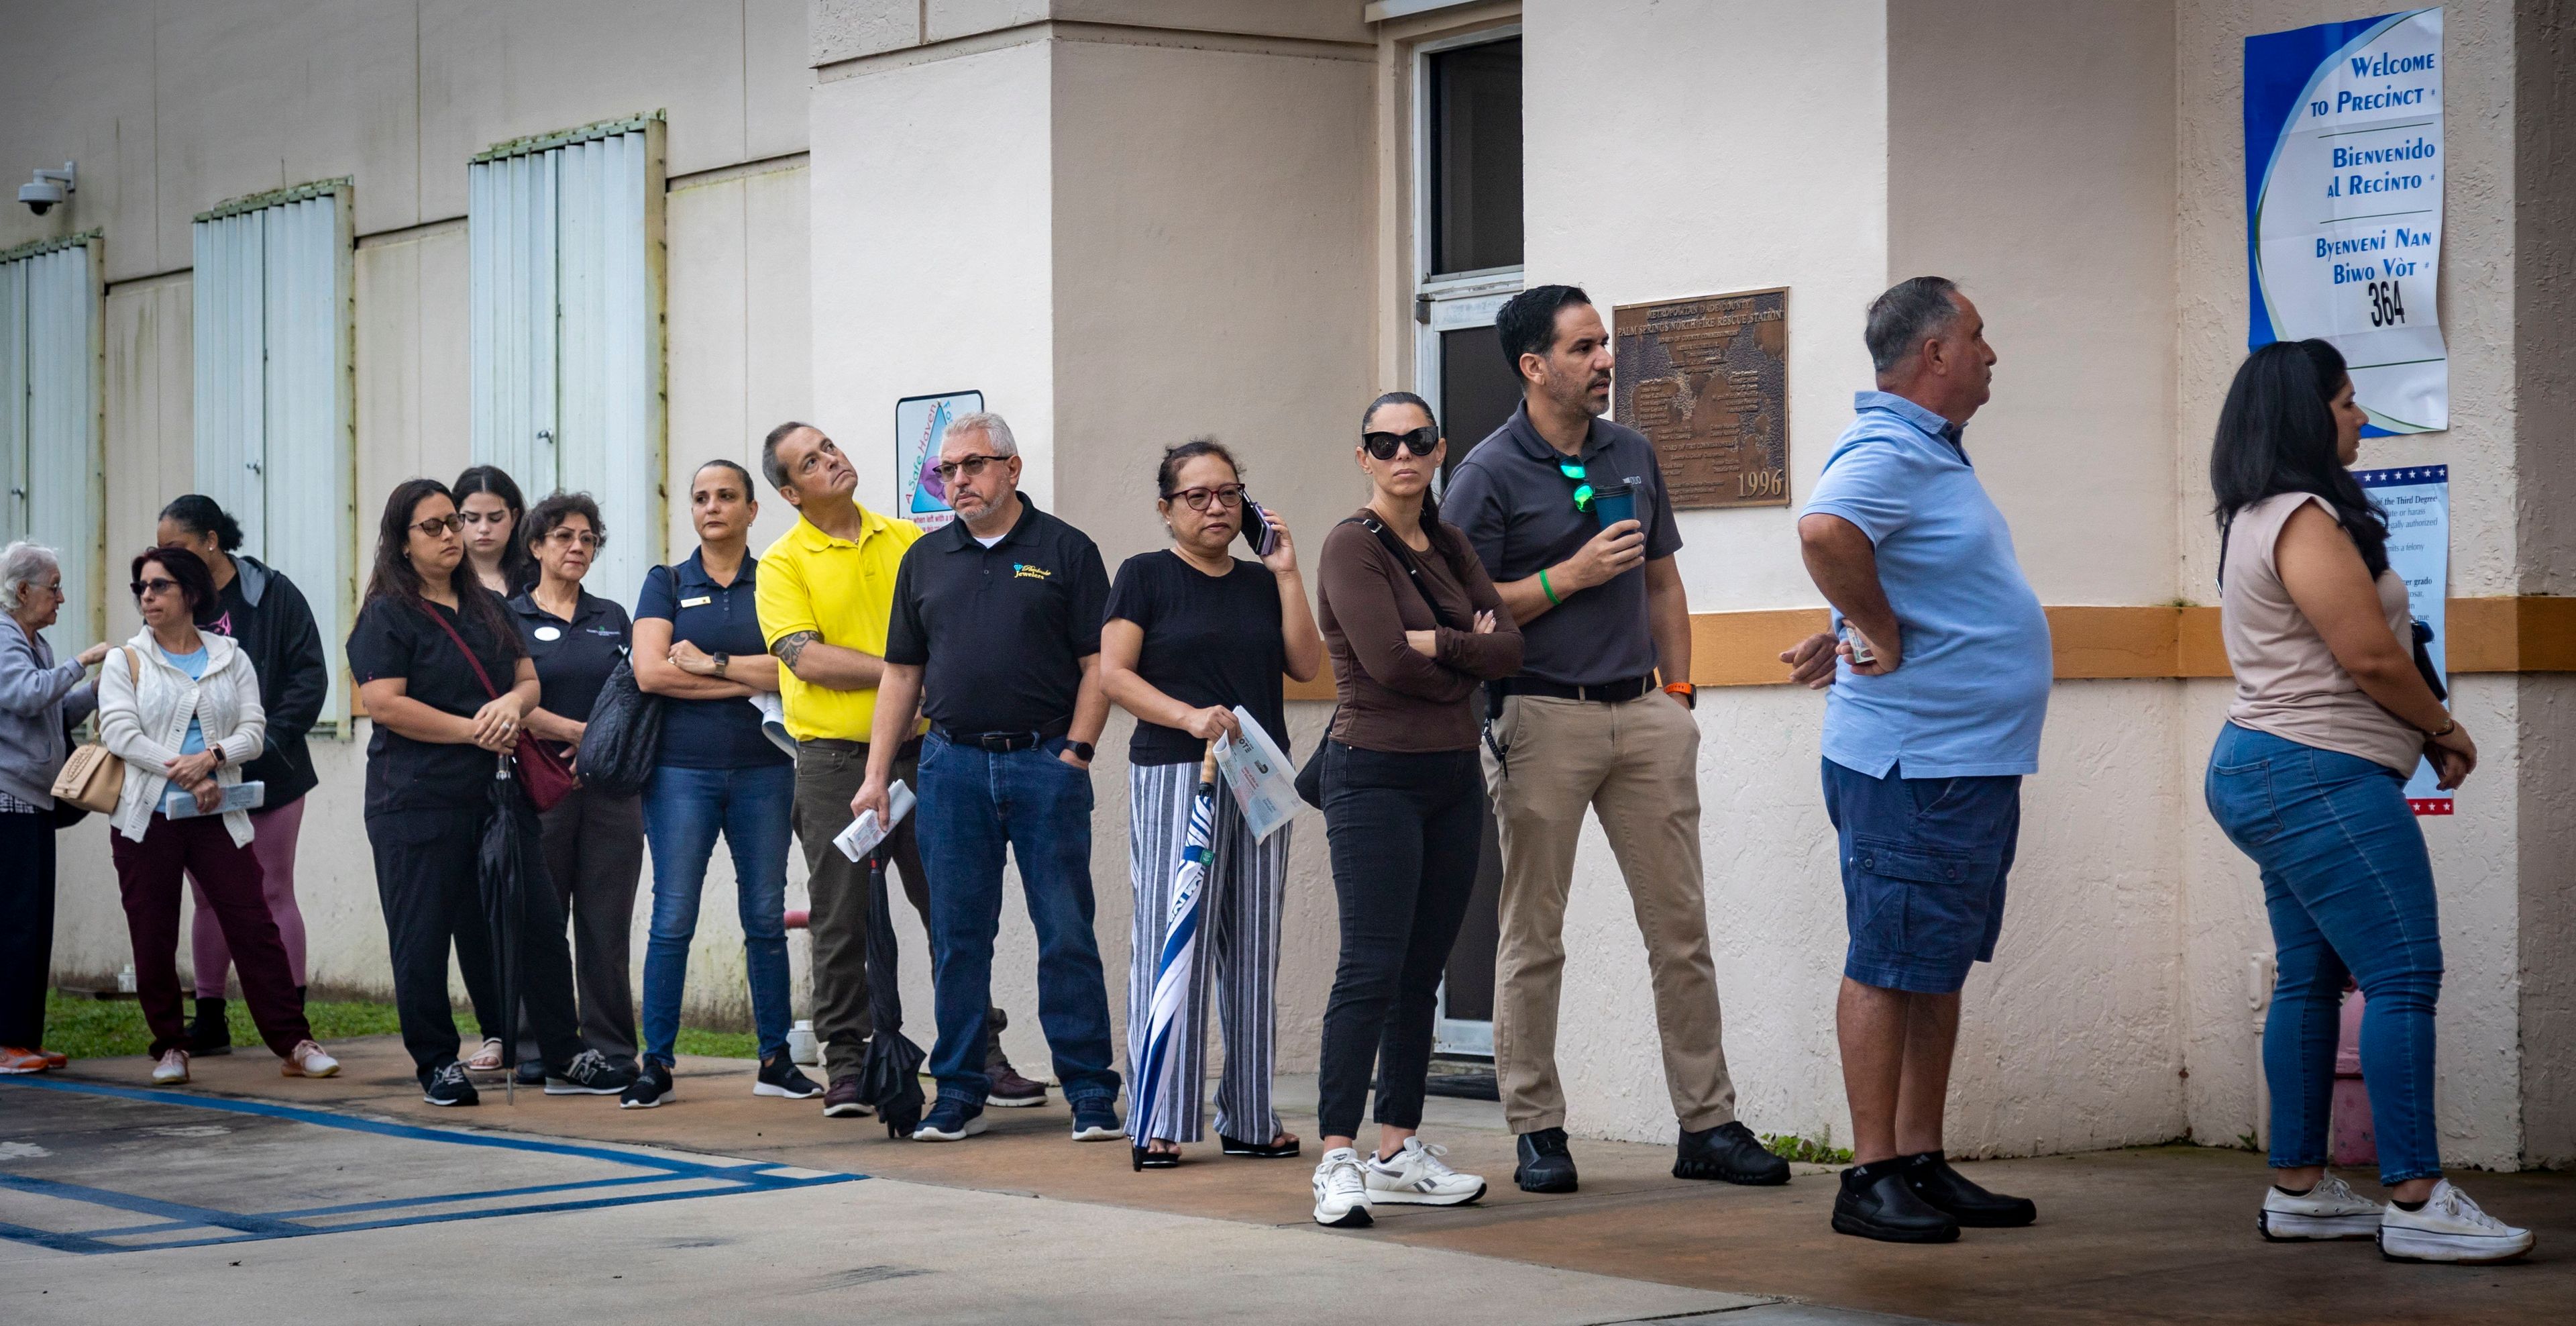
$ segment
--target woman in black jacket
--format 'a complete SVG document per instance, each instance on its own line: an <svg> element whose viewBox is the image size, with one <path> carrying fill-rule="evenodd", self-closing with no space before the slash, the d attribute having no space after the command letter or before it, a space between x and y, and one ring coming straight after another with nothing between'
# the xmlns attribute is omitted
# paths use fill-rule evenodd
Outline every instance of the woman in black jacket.
<svg viewBox="0 0 2576 1326"><path fill-rule="evenodd" d="M252 663L268 718L263 752L242 769L243 780L264 783L263 808L252 812L253 850L263 871L265 899L284 943L299 1000L307 981L305 928L294 890L296 850L305 796L317 783L305 737L321 715L329 685L329 662L315 619L302 593L288 577L239 552L243 537L239 523L211 497L190 493L171 502L160 513L155 542L195 553L212 573L218 596L197 615L200 629L232 637ZM232 956L200 884L197 890L191 941L197 1007L189 1036L193 1055L217 1055L231 1052L224 997Z"/></svg>

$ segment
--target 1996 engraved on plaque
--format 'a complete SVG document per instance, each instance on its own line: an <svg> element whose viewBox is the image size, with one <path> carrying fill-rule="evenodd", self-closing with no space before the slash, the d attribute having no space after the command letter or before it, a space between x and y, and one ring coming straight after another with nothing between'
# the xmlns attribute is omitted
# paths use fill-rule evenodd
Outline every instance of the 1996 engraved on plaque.
<svg viewBox="0 0 2576 1326"><path fill-rule="evenodd" d="M1615 307L1613 419L1645 434L1654 445L1674 508L1737 507L1787 505L1786 288Z"/></svg>

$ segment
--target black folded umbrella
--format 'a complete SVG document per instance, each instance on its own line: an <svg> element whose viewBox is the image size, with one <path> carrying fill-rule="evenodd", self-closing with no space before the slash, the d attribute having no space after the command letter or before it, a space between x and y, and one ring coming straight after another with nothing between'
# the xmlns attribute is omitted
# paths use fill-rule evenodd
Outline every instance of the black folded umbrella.
<svg viewBox="0 0 2576 1326"><path fill-rule="evenodd" d="M925 1053L901 1033L902 1017L898 975L898 948L890 909L884 856L880 851L869 858L870 910L867 971L873 1030L862 1066L862 1097L875 1109L893 1138L909 1138L923 1115L924 1098L918 1075Z"/></svg>
<svg viewBox="0 0 2576 1326"><path fill-rule="evenodd" d="M493 812L479 842L477 861L478 886L488 928L503 1027L482 1029L485 1036L498 1035L513 1057L518 1043L517 1018L521 995L521 938L519 921L530 882L529 849L537 839L532 813L513 776L508 756L496 757L497 772L489 790ZM517 1073L508 1072L505 1098L514 1105Z"/></svg>

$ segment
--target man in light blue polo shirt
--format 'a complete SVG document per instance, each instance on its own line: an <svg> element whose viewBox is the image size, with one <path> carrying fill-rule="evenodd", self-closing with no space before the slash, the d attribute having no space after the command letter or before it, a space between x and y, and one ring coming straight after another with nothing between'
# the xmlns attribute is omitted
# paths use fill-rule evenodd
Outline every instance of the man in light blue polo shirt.
<svg viewBox="0 0 2576 1326"><path fill-rule="evenodd" d="M1992 960L2018 831L2020 776L2034 772L2053 668L2047 619L2019 567L2007 524L1978 481L1962 442L1963 425L1988 398L1995 359L1976 307L1944 278L1919 276L1892 287L1870 306L1866 334L1880 389L1856 395L1857 419L1839 440L1798 523L1804 559L1844 638L1823 725L1823 782L1828 811L1838 833L1850 943L1837 1012L1857 1164L1844 1172L1831 1223L1838 1232L1891 1241L1952 1242L1962 1226L2019 1226L2036 1219L2032 1202L1987 1192L1952 1170L1942 1152L1942 1114L1965 977L1974 962Z"/></svg>

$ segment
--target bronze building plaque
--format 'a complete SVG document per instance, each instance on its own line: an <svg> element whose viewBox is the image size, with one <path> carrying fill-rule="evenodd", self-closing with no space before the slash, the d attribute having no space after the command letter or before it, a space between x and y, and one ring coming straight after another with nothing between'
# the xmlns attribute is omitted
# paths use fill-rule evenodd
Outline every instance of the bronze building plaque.
<svg viewBox="0 0 2576 1326"><path fill-rule="evenodd" d="M1643 433L1654 445L1674 508L1741 507L1787 505L1786 288L1615 307L1613 419Z"/></svg>

